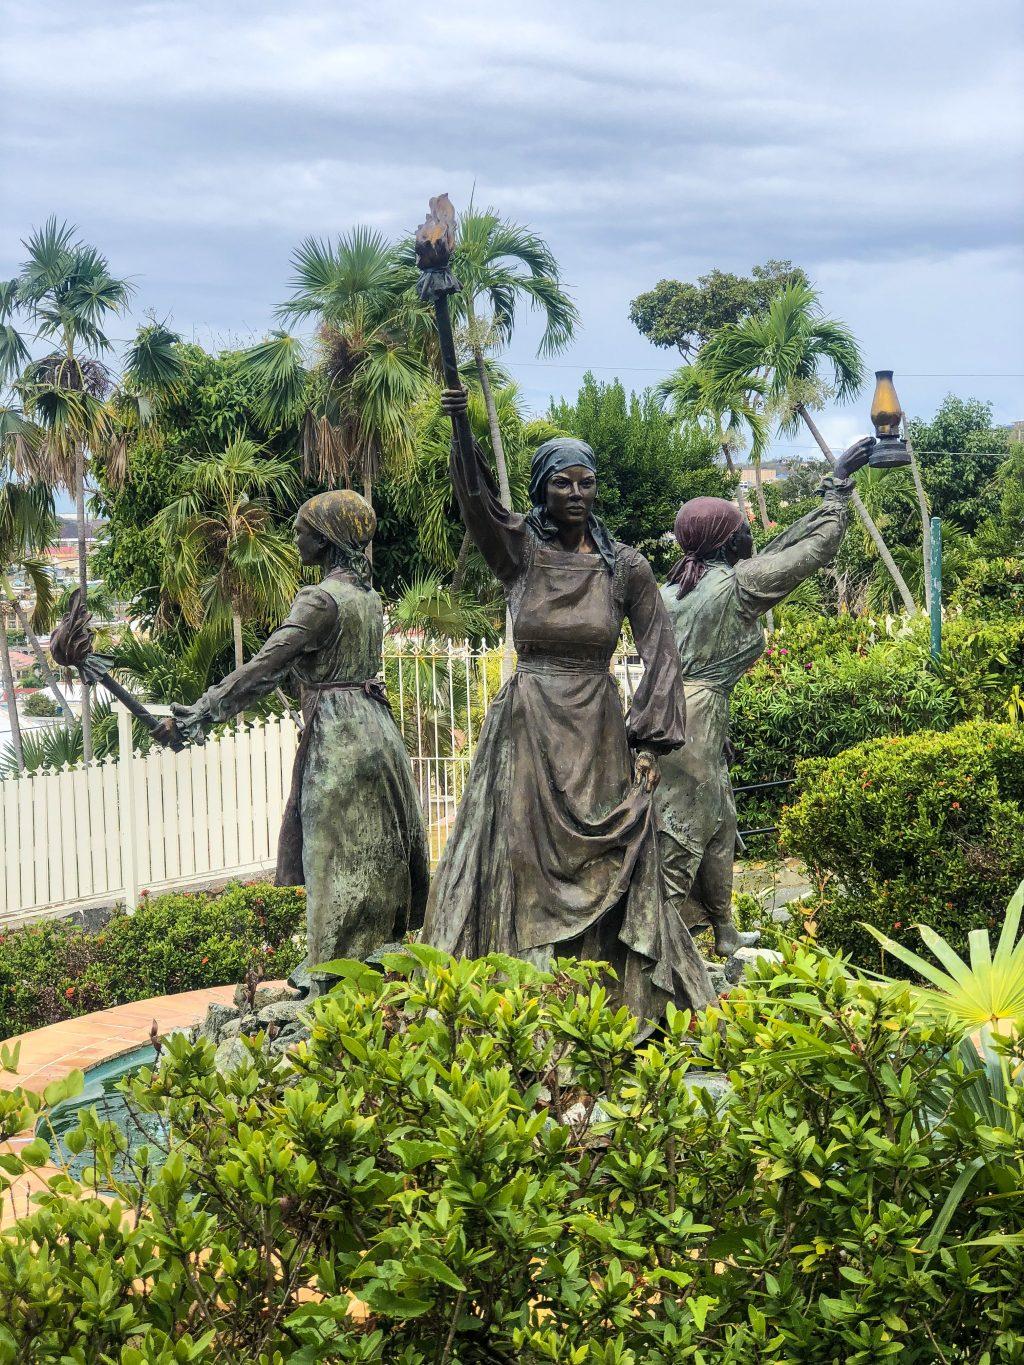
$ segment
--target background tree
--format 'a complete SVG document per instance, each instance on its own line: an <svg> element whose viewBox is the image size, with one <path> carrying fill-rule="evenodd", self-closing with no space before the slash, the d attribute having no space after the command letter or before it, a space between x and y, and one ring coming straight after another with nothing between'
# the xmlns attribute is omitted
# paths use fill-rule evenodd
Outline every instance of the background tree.
<svg viewBox="0 0 1024 1365"><path fill-rule="evenodd" d="M659 347L676 347L685 358L693 358L707 340L721 327L754 313L765 310L781 289L791 284L810 285L804 271L787 260L771 260L753 268L749 277L715 269L699 277L695 283L663 279L651 290L637 296L630 304L629 318L642 334Z"/></svg>
<svg viewBox="0 0 1024 1365"><path fill-rule="evenodd" d="M909 424L909 435L921 469L932 513L945 521L952 521L967 534L973 534L986 519L994 515L999 503L1001 488L997 475L1010 449L1009 431L992 426L992 404L973 398L963 399L948 393L931 421L912 419Z"/></svg>
<svg viewBox="0 0 1024 1365"><path fill-rule="evenodd" d="M317 328L316 347L307 362L307 347L297 336L279 330L245 356L261 388L263 420L276 432L299 432L304 476L326 485L351 487L353 476L361 480L363 495L372 506L377 476L408 467L413 455L413 412L426 379L427 316L411 291L413 275L381 233L358 226L334 244L308 237L293 254L292 297L276 311L283 320L293 323L313 321Z"/></svg>
<svg viewBox="0 0 1024 1365"><path fill-rule="evenodd" d="M78 542L78 575L83 594L88 588L86 492L90 460L102 450L120 446L119 422L108 400L115 388L114 376L103 357L113 350L105 331L109 320L124 314L133 291L128 281L112 275L106 256L78 238L76 227L52 218L25 240L26 258L16 279L3 286L6 311L22 315L34 333L34 340L52 347L42 357L28 360L29 345L21 338L22 357L26 362L17 383L25 417L41 430L42 438L33 449L34 473L68 489L75 499ZM177 369L171 344L175 339L161 327L131 350L126 363L140 389L159 390L173 379ZM82 719L86 762L92 757L90 688L83 688ZM136 408L136 418L149 412Z"/></svg>
<svg viewBox="0 0 1024 1365"><path fill-rule="evenodd" d="M768 439L768 430L763 417L754 404L753 395L763 393L763 386L755 376L747 376L730 392L724 384L715 385L709 382L708 372L697 364L682 367L656 387L662 401L682 423L697 423L713 439L721 450L729 473L735 481L736 500L741 511L747 516L746 500L732 454L743 447L747 436L750 441L750 459L758 470ZM760 478L757 484L763 528L767 528L769 520Z"/></svg>
<svg viewBox="0 0 1024 1365"><path fill-rule="evenodd" d="M254 442L237 436L220 452L190 460L181 471L182 494L158 515L157 526L165 551L164 578L169 592L177 599L188 622L194 626L230 619L236 669L243 663L243 622L252 619L265 626L276 624L286 613L299 582L298 558L287 529L277 521L269 494L294 487L296 475L290 462L261 454Z"/></svg>
<svg viewBox="0 0 1024 1365"><path fill-rule="evenodd" d="M24 770L24 750L8 638L8 621L15 618L13 608L18 598L10 576L16 571L22 571L31 582L35 598L33 622L46 619L52 601L52 584L46 565L34 552L48 544L55 534L56 524L51 493L44 484L25 484L14 478L9 462L0 446L0 676L11 732L11 742L18 770Z"/></svg>
<svg viewBox="0 0 1024 1365"><path fill-rule="evenodd" d="M722 327L703 349L700 357L714 384L720 384L730 391L747 376L765 377L767 404L784 434L795 434L802 419L830 465L835 458L811 416L811 410L821 407L827 395L846 402L861 390L865 373L860 351L850 330L843 324L823 316L816 292L804 284L791 284L776 295L767 310ZM912 614L918 608L887 546L856 489L851 498L877 552L896 585L905 610ZM821 371L831 372L826 380Z"/></svg>
<svg viewBox="0 0 1024 1365"><path fill-rule="evenodd" d="M556 427L589 443L599 455L599 512L616 538L641 549L660 575L679 554L670 532L680 503L698 495L729 497L730 477L716 464L718 441L696 426L683 426L664 410L654 390L628 396L621 381L600 382L588 371L575 401L552 402L547 416Z"/></svg>

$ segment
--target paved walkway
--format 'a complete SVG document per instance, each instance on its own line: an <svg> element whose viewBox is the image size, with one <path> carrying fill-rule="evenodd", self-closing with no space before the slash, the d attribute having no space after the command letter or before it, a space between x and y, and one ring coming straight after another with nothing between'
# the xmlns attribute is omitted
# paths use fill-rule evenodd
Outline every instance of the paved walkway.
<svg viewBox="0 0 1024 1365"><path fill-rule="evenodd" d="M161 1034L189 1026L200 1020L211 1002L231 1003L235 987L229 985L158 997L116 1007L74 1019L62 1021L7 1040L21 1043L17 1075L0 1071L0 1089L9 1091L18 1086L37 1092L76 1069L85 1070L148 1044L154 1019ZM56 1166L39 1167L15 1180L0 1206L0 1227L5 1227L31 1210L31 1195L45 1186L45 1181L57 1172ZM7 1149L17 1150L33 1138L30 1131L6 1143Z"/></svg>

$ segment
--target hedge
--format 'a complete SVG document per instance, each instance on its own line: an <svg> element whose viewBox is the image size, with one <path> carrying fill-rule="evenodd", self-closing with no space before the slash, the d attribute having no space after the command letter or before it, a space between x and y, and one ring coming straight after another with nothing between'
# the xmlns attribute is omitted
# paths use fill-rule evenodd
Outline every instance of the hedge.
<svg viewBox="0 0 1024 1365"><path fill-rule="evenodd" d="M989 622L965 617L951 619L945 630L942 657L937 665L931 660L927 621L887 628L885 623L846 616L805 623L773 634L765 654L735 688L732 704L731 739L737 754L731 777L736 786L792 778L801 759L833 756L850 747L873 738L947 729L969 719L1007 719L1024 672L1024 621ZM776 823L783 804L793 797L786 788L739 797L740 828Z"/></svg>
<svg viewBox="0 0 1024 1365"><path fill-rule="evenodd" d="M6 1232L0 1266L0 1365L108 1362L112 1365L372 1365L742 1365L757 1361L812 1365L1024 1361L1024 1116L1018 1092L998 1107L971 1045L921 1015L914 993L852 979L842 965L800 946L699 1020L672 1010L659 1037L637 1050L634 1019L610 1007L590 969L571 963L545 974L499 959L459 962L418 954L426 970L382 976L353 964L353 977L315 1004L312 1038L283 1063L254 1049L231 1076L216 1073L212 1044L171 1038L159 1074L141 1073L130 1089L134 1107L170 1118L170 1151L159 1170L138 1150L112 1204L59 1175L34 1211ZM125 1136L89 1115L64 1140L106 1179ZM689 1083L708 1068L729 1074L732 1094L721 1105ZM47 1160L45 1141L7 1158L0 1180ZM17 1095L0 1105L0 1142L23 1120ZM1023 1061L1019 1039L1008 1072Z"/></svg>
<svg viewBox="0 0 1024 1365"><path fill-rule="evenodd" d="M928 923L963 953L970 929L996 926L1007 901L1024 876L1024 727L973 721L945 732L876 740L856 746L832 759L807 761L799 766L799 796L784 814L780 835L783 849L805 861L818 887L816 913L822 941L830 948L852 954L857 962L878 964L878 944L859 924L862 920L899 939L914 922ZM887 959L886 970L901 970Z"/></svg>
<svg viewBox="0 0 1024 1365"><path fill-rule="evenodd" d="M118 910L102 930L91 933L66 921L45 921L32 926L0 933L0 1039L56 1021L152 996L238 982L254 964L268 977L286 976L304 957L305 891L255 882L231 884L219 893L179 892L153 897L144 894L135 913Z"/></svg>

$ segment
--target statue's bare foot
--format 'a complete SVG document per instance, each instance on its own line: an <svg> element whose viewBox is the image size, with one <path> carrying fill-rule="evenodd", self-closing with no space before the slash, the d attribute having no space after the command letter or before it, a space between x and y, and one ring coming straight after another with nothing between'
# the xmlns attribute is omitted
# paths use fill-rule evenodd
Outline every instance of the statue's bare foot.
<svg viewBox="0 0 1024 1365"><path fill-rule="evenodd" d="M721 921L714 924L715 953L723 957L732 957L739 948L756 946L760 942L761 936L760 931L738 931L731 918L726 921Z"/></svg>

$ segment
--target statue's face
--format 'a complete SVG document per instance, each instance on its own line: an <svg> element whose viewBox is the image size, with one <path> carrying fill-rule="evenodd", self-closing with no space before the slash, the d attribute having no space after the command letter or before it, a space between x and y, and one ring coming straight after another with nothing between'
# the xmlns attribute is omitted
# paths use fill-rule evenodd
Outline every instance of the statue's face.
<svg viewBox="0 0 1024 1365"><path fill-rule="evenodd" d="M595 474L586 466L576 465L554 473L548 478L545 491L546 509L556 525L570 527L585 525L593 507L597 493L597 482Z"/></svg>
<svg viewBox="0 0 1024 1365"><path fill-rule="evenodd" d="M306 566L313 566L319 564L323 559L326 546L326 542L322 536L310 527L298 520L294 524L294 539L301 562Z"/></svg>

